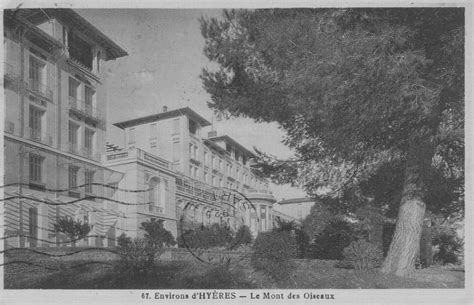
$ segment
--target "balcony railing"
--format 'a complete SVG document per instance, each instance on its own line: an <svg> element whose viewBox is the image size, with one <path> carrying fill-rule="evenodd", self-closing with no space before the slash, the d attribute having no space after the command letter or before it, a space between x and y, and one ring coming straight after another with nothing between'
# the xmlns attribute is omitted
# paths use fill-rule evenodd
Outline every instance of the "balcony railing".
<svg viewBox="0 0 474 305"><path fill-rule="evenodd" d="M32 128L28 128L28 135L31 140L50 146L52 146L52 136L37 129Z"/></svg>
<svg viewBox="0 0 474 305"><path fill-rule="evenodd" d="M97 120L102 120L102 116L100 111L95 107L89 104L85 103L85 102L74 97L69 96L69 100L70 110L74 111L79 114Z"/></svg>
<svg viewBox="0 0 474 305"><path fill-rule="evenodd" d="M27 84L27 88L31 91L44 97L50 100L54 99L53 98L53 92L47 85L42 83L37 80L31 79L30 78Z"/></svg>
<svg viewBox="0 0 474 305"><path fill-rule="evenodd" d="M127 151L122 151L108 154L106 158L107 161L121 160L130 159L141 160L149 162L156 166L163 167L168 169L172 169L172 166L170 162L166 160L149 153L137 148Z"/></svg>
<svg viewBox="0 0 474 305"><path fill-rule="evenodd" d="M148 211L153 213L157 213L162 214L164 213L164 211L162 207L155 206L153 205L149 205L148 207Z"/></svg>

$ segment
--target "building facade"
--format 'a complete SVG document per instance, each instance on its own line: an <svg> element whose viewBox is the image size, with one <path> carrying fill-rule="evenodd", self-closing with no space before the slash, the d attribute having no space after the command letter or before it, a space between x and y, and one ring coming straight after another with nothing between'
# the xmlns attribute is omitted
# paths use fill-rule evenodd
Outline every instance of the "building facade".
<svg viewBox="0 0 474 305"><path fill-rule="evenodd" d="M4 148L5 166L4 177L5 243L7 247L37 247L78 245L83 246L114 246L119 235L123 233L132 237L141 237L140 223L150 219L163 219L166 228L176 237L184 230L214 223L226 223L235 229L244 224L249 226L253 235L272 229L276 213L285 218L283 213L273 212L274 198L269 190L267 181L257 175L252 166L255 155L229 136L204 131L211 123L188 107L168 111L166 106L161 113L116 123L125 133L124 149L115 148L106 152L106 77L104 62L128 55L125 51L104 34L71 9L19 9L4 11L4 42L5 56L4 69L5 107ZM56 232L54 227L58 219L66 216L91 225L92 229L87 238L72 243L67 235Z"/></svg>
<svg viewBox="0 0 474 305"><path fill-rule="evenodd" d="M214 130L205 135L203 129L211 123L188 107L170 110L165 107L161 113L113 124L125 132L125 149L107 154L106 165L114 170L123 171L119 164L123 164L132 155L140 155L144 158L153 159L157 166L148 169L135 167L135 171L127 171L124 180L119 183L119 188L151 189L156 188L158 193L167 193L159 196L148 195L149 200L140 219L148 217L163 219L167 227L177 229L172 231L175 235L193 225L206 225L217 222L227 222L235 229L241 224L247 224L254 235L272 229L272 206L275 200L268 188L268 182L255 174L251 167L255 155L228 135L218 136ZM137 231L138 222L127 229ZM175 210L169 208L174 199ZM146 193L140 202L147 202ZM126 176L133 175L133 182ZM158 209L151 208L158 205ZM174 173L169 172L170 168Z"/></svg>
<svg viewBox="0 0 474 305"><path fill-rule="evenodd" d="M316 203L315 199L304 197L305 198L300 198L284 199L280 201L275 205L275 209L282 213L300 221L310 214L311 207Z"/></svg>
<svg viewBox="0 0 474 305"><path fill-rule="evenodd" d="M103 63L128 55L125 51L77 13L69 9L18 9L4 11L4 85L5 99L4 152L5 163L4 180L6 186L4 196L11 199L5 202L5 233L7 246L25 247L48 246L61 243L66 237L53 231L53 225L58 217L69 216L94 225L90 236L100 236L110 234L109 229L117 220L117 214L99 197L104 197L106 189L100 186L116 179L120 179L122 175L104 167L100 161L105 149L106 129L106 75ZM82 243L98 245L106 243L101 238L91 237Z"/></svg>

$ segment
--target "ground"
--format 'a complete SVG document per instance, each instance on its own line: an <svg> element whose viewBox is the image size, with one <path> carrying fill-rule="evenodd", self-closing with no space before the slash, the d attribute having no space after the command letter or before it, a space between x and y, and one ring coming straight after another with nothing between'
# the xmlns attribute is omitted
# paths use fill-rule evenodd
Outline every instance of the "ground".
<svg viewBox="0 0 474 305"><path fill-rule="evenodd" d="M460 267L444 267L438 266L418 270L409 277L403 278L392 275L384 275L377 272L367 273L358 273L353 270L337 267L337 261L312 260L294 260L295 266L295 272L288 280L277 282L267 277L260 272L255 272L250 266L248 260L232 261L228 267L216 261L210 264L201 262L195 259L184 261L160 261L157 267L146 276L142 276L137 280L133 280L128 276L122 276L117 272L116 263L112 256L90 251L81 253L76 257L68 256L56 258L23 251L18 251L6 255L6 262L21 261L26 263L6 265L4 270L5 282L5 289L143 289L227 289L238 288L251 289L278 288L297 289L310 288L317 289L332 288L336 289L407 288L464 288L464 269ZM92 258L100 263L90 264Z"/></svg>

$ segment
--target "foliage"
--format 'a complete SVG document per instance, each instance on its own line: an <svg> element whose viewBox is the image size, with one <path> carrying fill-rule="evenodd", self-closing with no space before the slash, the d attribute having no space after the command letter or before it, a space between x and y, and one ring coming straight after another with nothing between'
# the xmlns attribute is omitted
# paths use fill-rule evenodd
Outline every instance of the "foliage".
<svg viewBox="0 0 474 305"><path fill-rule="evenodd" d="M344 248L343 252L344 260L352 264L357 271L367 271L372 270L380 265L383 259L383 253L381 249L375 245L362 239L352 242L348 247Z"/></svg>
<svg viewBox="0 0 474 305"><path fill-rule="evenodd" d="M176 244L176 242L173 237L172 233L164 228L164 221L162 220L151 219L141 223L140 229L145 231L144 238L150 243L157 248L161 248L165 246L172 246Z"/></svg>
<svg viewBox="0 0 474 305"><path fill-rule="evenodd" d="M144 238L137 238L132 240L123 233L119 238L119 253L120 259L117 265L117 269L120 274L125 277L130 277L134 279L138 279L144 276L148 276L156 267L156 260L164 251L164 247L172 246L176 243L171 232L164 228L164 221L152 219L141 223L140 229L145 230Z"/></svg>
<svg viewBox="0 0 474 305"><path fill-rule="evenodd" d="M231 249L235 249L241 245L248 245L252 243L253 238L250 229L247 225L244 225L240 226L235 235L232 242Z"/></svg>
<svg viewBox="0 0 474 305"><path fill-rule="evenodd" d="M276 225L273 229L273 231L280 232L286 232L291 234L295 239L297 246L297 258L305 258L309 247L309 237L304 230L301 229L299 225L297 225L295 221L286 221L276 217Z"/></svg>
<svg viewBox="0 0 474 305"><path fill-rule="evenodd" d="M297 248L296 241L290 233L283 231L272 231L268 232L264 232L259 234L256 239L253 248L254 251L251 258L251 264L256 270L260 270L272 278L277 281L283 280L287 278L292 274L294 267L291 261L291 259L296 257L297 253Z"/></svg>
<svg viewBox="0 0 474 305"><path fill-rule="evenodd" d="M343 259L343 250L347 247L360 236L354 225L340 217L337 217L329 222L329 223L318 236L317 235L313 244L311 256L318 259L340 260Z"/></svg>
<svg viewBox="0 0 474 305"><path fill-rule="evenodd" d="M440 227L433 231L433 246L437 247L438 249L434 255L433 260L437 263L445 265L448 264L456 264L460 262L459 257L463 252L464 243L457 235L454 229Z"/></svg>
<svg viewBox="0 0 474 305"><path fill-rule="evenodd" d="M178 243L179 247L198 248L203 249L207 249L215 247L227 247L232 244L233 238L234 233L228 226L215 223L209 226L201 226L197 228L185 230L178 238Z"/></svg>
<svg viewBox="0 0 474 305"><path fill-rule="evenodd" d="M125 247L129 245L132 241L131 237L126 236L125 232L124 234L123 232L117 239L117 243L118 247Z"/></svg>
<svg viewBox="0 0 474 305"><path fill-rule="evenodd" d="M75 220L68 216L64 216L66 217L61 217L57 219L57 223L53 224L55 232L60 232L66 234L70 239L73 245L75 245L75 241L83 238L87 236L93 227L87 223L83 223L79 220Z"/></svg>
<svg viewBox="0 0 474 305"><path fill-rule="evenodd" d="M225 10L221 18L201 19L201 31L205 41L204 54L218 66L203 70L201 77L205 89L212 96L209 106L222 116L246 116L258 121L277 122L287 134L285 144L296 151L295 157L289 160L279 160L273 156L260 154L260 170L278 183L293 182L303 186L310 195L319 197L322 193L338 204L339 212L349 213L373 200L375 194L381 200L377 203L391 215L398 215L397 210L402 197L414 194L418 200L447 215L462 212L464 201L464 8L365 8L361 9L293 9ZM380 172L382 165L387 167L386 174L395 176L394 184L382 179L370 180L382 184L388 196L384 198L377 188L363 190L361 184ZM416 192L402 192L407 178L405 172L410 160L411 180L416 186ZM450 182L444 189L443 198L449 201L439 200L428 191L444 185L444 178ZM415 247L413 243L399 243L397 247ZM403 221L420 221L405 216Z"/></svg>
<svg viewBox="0 0 474 305"><path fill-rule="evenodd" d="M324 204L317 202L311 207L310 212L304 219L302 223L302 228L309 237L312 241L316 235L320 234L325 227L328 223L334 216Z"/></svg>

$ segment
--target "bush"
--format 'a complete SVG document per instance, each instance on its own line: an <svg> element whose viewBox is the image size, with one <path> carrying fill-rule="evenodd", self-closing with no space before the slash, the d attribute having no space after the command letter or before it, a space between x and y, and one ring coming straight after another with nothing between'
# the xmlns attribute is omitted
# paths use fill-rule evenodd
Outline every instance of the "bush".
<svg viewBox="0 0 474 305"><path fill-rule="evenodd" d="M194 229L189 229L183 232L178 238L178 246L199 249L207 249L215 247L228 247L232 243L233 239L233 231L229 227L215 223L210 226L202 226L198 228Z"/></svg>
<svg viewBox="0 0 474 305"><path fill-rule="evenodd" d="M344 248L348 247L352 242L358 239L359 233L352 224L341 218L336 218L330 222L316 238L311 251L312 258L320 259L339 260L343 259L344 255L343 254Z"/></svg>
<svg viewBox="0 0 474 305"><path fill-rule="evenodd" d="M298 225L293 221L287 221L277 218L276 226L273 229L273 231L282 232L287 232L291 234L295 237L295 240L297 244L297 258L306 258L309 247L309 241L310 239L307 233Z"/></svg>
<svg viewBox="0 0 474 305"><path fill-rule="evenodd" d="M438 249L437 253L435 254L433 258L436 263L444 265L449 264L456 264L460 262L459 257L463 251L463 241L457 237L456 233L453 229L445 228L439 228L434 232L433 241L433 246L436 246Z"/></svg>
<svg viewBox="0 0 474 305"><path fill-rule="evenodd" d="M119 253L120 259L118 262L117 268L120 275L124 277L129 277L132 279L140 279L147 276L149 272L153 269L156 252L154 247L145 239L135 239L119 248Z"/></svg>
<svg viewBox="0 0 474 305"><path fill-rule="evenodd" d="M248 226L244 225L243 225L241 226L240 226L234 237L231 248L232 249L238 248L241 245L247 245L252 243L253 238L250 230Z"/></svg>
<svg viewBox="0 0 474 305"><path fill-rule="evenodd" d="M344 248L343 253L345 263L351 264L357 271L368 271L380 266L383 259L383 254L382 250L375 245L362 239L357 241L353 241L348 247Z"/></svg>
<svg viewBox="0 0 474 305"><path fill-rule="evenodd" d="M121 235L118 240L119 246L119 253L120 259L117 268L120 274L123 276L141 280L147 277L149 273L155 269L155 261L164 251L164 246L172 246L176 243L171 232L165 229L163 220L157 220L153 219L150 221L142 222L140 229L145 230L144 238L139 238L132 240L124 234Z"/></svg>
<svg viewBox="0 0 474 305"><path fill-rule="evenodd" d="M133 240L124 233L123 233L117 238L117 241L118 247L122 247L121 248L125 247L131 243L132 241Z"/></svg>
<svg viewBox="0 0 474 305"><path fill-rule="evenodd" d="M253 248L254 251L251 258L251 265L257 270L263 271L265 274L278 281L288 278L292 273L293 266L291 262L291 259L296 257L297 253L297 246L295 238L290 233L286 232L270 231L272 232L264 232L259 234L255 241Z"/></svg>

